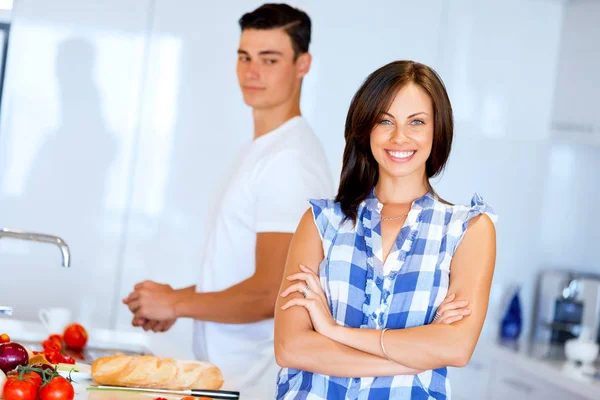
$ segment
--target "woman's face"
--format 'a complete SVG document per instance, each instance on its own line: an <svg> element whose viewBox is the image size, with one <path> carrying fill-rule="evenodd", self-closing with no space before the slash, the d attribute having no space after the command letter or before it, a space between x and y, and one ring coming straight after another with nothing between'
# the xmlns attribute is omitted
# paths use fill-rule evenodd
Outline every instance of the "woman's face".
<svg viewBox="0 0 600 400"><path fill-rule="evenodd" d="M431 152L434 132L434 125L432 101L428 94L418 85L411 83L399 90L389 109L379 119L370 136L370 144L372 153L379 166L379 177L387 175L392 178L397 178L418 175L425 177L425 168L426 162Z"/></svg>

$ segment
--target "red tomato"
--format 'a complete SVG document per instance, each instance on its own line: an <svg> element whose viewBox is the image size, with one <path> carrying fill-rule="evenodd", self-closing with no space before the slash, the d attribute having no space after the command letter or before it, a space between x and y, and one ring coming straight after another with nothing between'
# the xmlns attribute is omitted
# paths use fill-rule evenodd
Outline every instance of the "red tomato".
<svg viewBox="0 0 600 400"><path fill-rule="evenodd" d="M46 359L47 360L52 364L56 364L60 363L60 352L46 351L43 353Z"/></svg>
<svg viewBox="0 0 600 400"><path fill-rule="evenodd" d="M62 339L61 335L55 334L53 334L48 337L48 340L55 341L60 344L61 344L62 347Z"/></svg>
<svg viewBox="0 0 600 400"><path fill-rule="evenodd" d="M200 397L186 396L181 399L182 400L211 400L210 398L206 397Z"/></svg>
<svg viewBox="0 0 600 400"><path fill-rule="evenodd" d="M87 343L88 335L85 329L82 325L78 324L71 324L65 328L63 336L64 341L67 347L74 349L83 349Z"/></svg>
<svg viewBox="0 0 600 400"><path fill-rule="evenodd" d="M17 376L11 376L6 382L2 394L2 398L5 400L35 400L37 396L37 386L32 382L27 380L23 380L17 379Z"/></svg>
<svg viewBox="0 0 600 400"><path fill-rule="evenodd" d="M61 363L68 364L76 364L76 360L73 358L69 356L67 356L61 355Z"/></svg>
<svg viewBox="0 0 600 400"><path fill-rule="evenodd" d="M73 400L75 395L73 386L68 380L61 376L56 376L50 380L50 382L42 386L39 390L39 396L40 400Z"/></svg>
<svg viewBox="0 0 600 400"><path fill-rule="evenodd" d="M5 333L4 333L0 335L0 343L6 343L10 342L10 337Z"/></svg>
<svg viewBox="0 0 600 400"><path fill-rule="evenodd" d="M60 353L61 352L49 351L45 351L44 355L48 361L52 364L64 363L65 364L75 364L76 360L70 356L66 356Z"/></svg>
<svg viewBox="0 0 600 400"><path fill-rule="evenodd" d="M42 346L44 350L44 352L60 352L61 348L62 348L62 344L53 340L48 339L42 342Z"/></svg>
<svg viewBox="0 0 600 400"><path fill-rule="evenodd" d="M34 372L23 373L23 380L25 380L32 383L38 388L42 385L43 381L42 377L38 374L38 373ZM16 379L18 379L18 375L16 375Z"/></svg>

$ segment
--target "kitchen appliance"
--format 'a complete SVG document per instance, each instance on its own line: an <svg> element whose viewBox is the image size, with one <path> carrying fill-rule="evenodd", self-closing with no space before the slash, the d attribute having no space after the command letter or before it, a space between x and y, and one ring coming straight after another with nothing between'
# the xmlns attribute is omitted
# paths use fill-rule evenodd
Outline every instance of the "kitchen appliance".
<svg viewBox="0 0 600 400"><path fill-rule="evenodd" d="M586 274L571 270L546 270L541 272L538 280L531 343L532 352L537 356L559 359L565 359L565 351L564 347L566 342L579 337L584 329L590 333L593 341L600 344L600 275Z"/></svg>

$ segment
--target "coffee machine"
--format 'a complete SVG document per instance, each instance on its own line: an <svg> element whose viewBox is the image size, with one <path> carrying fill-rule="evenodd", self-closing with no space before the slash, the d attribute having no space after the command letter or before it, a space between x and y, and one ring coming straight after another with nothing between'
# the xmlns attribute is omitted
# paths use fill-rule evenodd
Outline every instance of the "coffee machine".
<svg viewBox="0 0 600 400"><path fill-rule="evenodd" d="M567 340L579 337L584 329L592 333L597 342L600 343L600 275L586 274L570 270L543 270L539 276L537 284L537 292L531 339L531 349L535 356L556 359L565 359L564 345Z"/></svg>

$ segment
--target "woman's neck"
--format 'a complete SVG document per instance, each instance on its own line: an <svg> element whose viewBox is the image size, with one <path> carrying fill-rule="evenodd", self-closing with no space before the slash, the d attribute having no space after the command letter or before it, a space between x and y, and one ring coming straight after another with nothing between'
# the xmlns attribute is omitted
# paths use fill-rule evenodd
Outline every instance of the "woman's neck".
<svg viewBox="0 0 600 400"><path fill-rule="evenodd" d="M382 177L381 174L375 188L375 194L380 202L385 205L390 204L404 204L411 203L415 200L425 195L430 189L430 187L426 178L418 175L399 178L395 178L383 175Z"/></svg>

